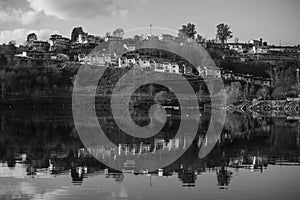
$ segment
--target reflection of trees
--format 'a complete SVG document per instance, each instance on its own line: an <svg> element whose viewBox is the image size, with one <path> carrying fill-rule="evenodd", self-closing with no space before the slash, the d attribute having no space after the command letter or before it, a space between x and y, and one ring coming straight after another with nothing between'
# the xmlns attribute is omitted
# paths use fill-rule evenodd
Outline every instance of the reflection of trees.
<svg viewBox="0 0 300 200"><path fill-rule="evenodd" d="M248 115L236 113L228 113L226 116L224 127L224 132L222 136L231 139L237 137L244 137L245 139L258 136L269 135L271 124L272 126L272 120L271 122L268 118L254 119L249 117Z"/></svg>
<svg viewBox="0 0 300 200"><path fill-rule="evenodd" d="M178 174L178 178L181 180L184 187L195 187L195 183L197 178L197 174L196 176L195 171L190 168L183 168L179 170Z"/></svg>
<svg viewBox="0 0 300 200"><path fill-rule="evenodd" d="M232 179L232 172L228 171L223 165L218 171L217 169L217 175L218 185L220 189L222 189L226 188L227 185L228 187L231 177Z"/></svg>
<svg viewBox="0 0 300 200"><path fill-rule="evenodd" d="M72 183L75 184L81 184L83 180L83 173L81 168L72 167L71 169L71 173Z"/></svg>
<svg viewBox="0 0 300 200"><path fill-rule="evenodd" d="M274 126L272 126L270 141L271 142L272 150L276 150L276 151L288 153L290 151L297 149L299 150L299 144L300 126L298 122L290 123L279 123L275 122Z"/></svg>
<svg viewBox="0 0 300 200"><path fill-rule="evenodd" d="M225 189L229 184L230 180L232 177L232 172L228 171L226 165L227 167L227 165L224 152L223 151L223 155L221 159L221 166L219 168L218 167L216 172L217 174L217 178L218 182L217 186L218 185L220 189Z"/></svg>
<svg viewBox="0 0 300 200"><path fill-rule="evenodd" d="M198 158L199 149L196 139L183 156L176 161L165 168L163 176L169 176L176 172L178 173L178 177L184 186L195 186L197 178L197 174L211 168L216 169L218 184L221 188L228 187L233 174L227 170L227 161L231 158L235 158L245 155L255 156L259 151L259 155L280 156L289 161L298 161L299 153L299 138L300 128L299 122L286 122L286 120L270 119L252 119L244 115L238 114L228 114L226 120L222 141L212 150L208 156L203 159ZM26 165L28 175L34 175L39 168L48 168L50 159L53 166L51 173L60 174L63 172L71 171L70 175L74 183L80 183L84 179L86 174L78 169L87 167L88 174L92 174L104 171L108 167L101 163L90 155L79 156L78 150L82 148L81 142L77 136L72 123L68 118L62 118L55 120L50 116L29 116L24 117L11 115L12 116L5 116L3 130L0 130L0 160L6 161L9 167L14 167L16 162L16 154L25 152L27 155ZM108 178L112 178L118 182L123 181L125 175L120 172L110 170L106 173L102 173ZM200 134L197 137L204 132L210 120L202 118ZM127 139L127 137L114 138L122 142L131 144L137 141ZM224 139L224 134L230 135L230 141ZM112 124L106 120L107 128ZM221 156L222 152L226 152L226 156ZM171 136L165 135L165 140ZM116 131L115 136L120 135ZM270 126L270 130L265 128Z"/></svg>

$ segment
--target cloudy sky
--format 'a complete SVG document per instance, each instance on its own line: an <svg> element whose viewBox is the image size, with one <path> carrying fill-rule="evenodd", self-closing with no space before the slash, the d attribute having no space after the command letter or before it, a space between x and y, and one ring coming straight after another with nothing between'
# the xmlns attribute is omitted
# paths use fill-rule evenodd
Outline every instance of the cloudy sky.
<svg viewBox="0 0 300 200"><path fill-rule="evenodd" d="M87 33L98 35L103 35L107 32L111 32L115 29L120 27L126 30L149 26L150 23L155 27L161 27L169 29L177 30L184 24L191 22L195 24L198 32L206 38L211 38L215 37L216 25L222 22L226 23L230 25L234 34L241 41L263 38L269 43L278 44L281 39L281 44L291 45L292 44L300 44L300 0L203 0L114 0L0 0L0 44L13 40L22 43L29 32L36 32L40 39L48 39L50 34L55 33L59 33L69 37L73 27L78 26L82 26ZM137 29L134 34L138 34L140 29Z"/></svg>

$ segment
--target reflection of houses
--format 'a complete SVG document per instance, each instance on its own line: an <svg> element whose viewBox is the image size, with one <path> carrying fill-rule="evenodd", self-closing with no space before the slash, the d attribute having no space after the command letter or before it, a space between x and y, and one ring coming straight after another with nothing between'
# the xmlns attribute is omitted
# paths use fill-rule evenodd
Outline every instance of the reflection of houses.
<svg viewBox="0 0 300 200"><path fill-rule="evenodd" d="M237 158L234 158L230 159L229 166L229 167L240 168L257 169L261 170L262 172L263 167L267 167L268 163L268 161L267 157L257 156L252 156L248 155L250 156L241 156Z"/></svg>
<svg viewBox="0 0 300 200"><path fill-rule="evenodd" d="M87 177L87 167L83 166L85 167L72 167L71 169L71 173L72 183L75 185L81 185L83 180L83 179Z"/></svg>
<svg viewBox="0 0 300 200"><path fill-rule="evenodd" d="M178 173L178 177L182 182L182 186L185 187L195 187L195 185L197 177L197 173L191 168L187 167L188 168L182 166L181 164L181 168Z"/></svg>
<svg viewBox="0 0 300 200"><path fill-rule="evenodd" d="M217 174L218 185L220 189L226 189L228 186L230 182L230 180L232 176L232 172L228 171L225 166L221 166L219 169L218 167L216 172Z"/></svg>

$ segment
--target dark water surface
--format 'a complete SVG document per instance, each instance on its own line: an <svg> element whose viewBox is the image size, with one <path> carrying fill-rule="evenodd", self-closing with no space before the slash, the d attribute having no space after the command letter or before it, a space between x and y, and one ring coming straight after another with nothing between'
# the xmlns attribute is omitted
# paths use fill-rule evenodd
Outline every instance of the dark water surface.
<svg viewBox="0 0 300 200"><path fill-rule="evenodd" d="M74 126L71 112L41 111L8 111L0 113L0 199L131 199L247 199L299 199L300 171L300 153L299 143L300 135L300 121L289 121L284 118L254 118L246 114L234 113L228 113L222 134L213 150L203 160L197 156L201 145L205 144L205 134L209 121L209 114L202 114L197 136L190 147L186 147L186 152L169 166L152 172L136 172L128 170L120 171L109 168L95 159L83 145L78 136ZM120 147L120 151L104 148L98 149L108 160L125 152L143 153L153 151L157 148L165 148L171 151L184 142L185 138L173 142L174 133L172 127L176 126L176 119L171 119L168 127L161 133L145 141L131 139L127 136L117 138L119 131L109 120L98 120L103 127L110 127L110 137L116 139L115 143Z"/></svg>

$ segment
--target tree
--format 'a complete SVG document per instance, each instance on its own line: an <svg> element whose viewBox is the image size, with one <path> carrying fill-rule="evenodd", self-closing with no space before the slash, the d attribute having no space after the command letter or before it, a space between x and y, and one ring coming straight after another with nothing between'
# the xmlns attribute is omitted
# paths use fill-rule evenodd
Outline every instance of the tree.
<svg viewBox="0 0 300 200"><path fill-rule="evenodd" d="M268 96L269 92L269 88L262 86L264 87L259 88L259 90L257 92L257 98L260 99L266 99Z"/></svg>
<svg viewBox="0 0 300 200"><path fill-rule="evenodd" d="M71 35L71 41L74 42L76 41L80 33L81 34L85 34L85 32L84 32L82 27L77 27L73 28Z"/></svg>
<svg viewBox="0 0 300 200"><path fill-rule="evenodd" d="M189 23L186 25L182 25L182 28L177 31L179 31L178 36L184 38L189 38L194 39L196 34L197 34L197 31L194 29L196 29L194 24Z"/></svg>
<svg viewBox="0 0 300 200"><path fill-rule="evenodd" d="M111 32L106 32L105 34L105 38L107 38L111 36Z"/></svg>
<svg viewBox="0 0 300 200"><path fill-rule="evenodd" d="M231 82L231 84L226 87L227 104L232 104L239 103L243 98L243 88L240 82Z"/></svg>
<svg viewBox="0 0 300 200"><path fill-rule="evenodd" d="M198 33L196 38L197 42L200 42L198 43L205 41L205 39L199 34Z"/></svg>
<svg viewBox="0 0 300 200"><path fill-rule="evenodd" d="M123 37L125 34L124 30L121 28L117 28L117 29L113 31L113 36L116 37Z"/></svg>
<svg viewBox="0 0 300 200"><path fill-rule="evenodd" d="M135 35L133 39L135 42L140 42L142 40L142 36L136 35Z"/></svg>
<svg viewBox="0 0 300 200"><path fill-rule="evenodd" d="M26 39L27 43L33 41L37 40L38 39L36 34L35 33L31 33L27 35L27 41Z"/></svg>
<svg viewBox="0 0 300 200"><path fill-rule="evenodd" d="M0 68L7 67L8 63L7 59L2 53L0 56Z"/></svg>
<svg viewBox="0 0 300 200"><path fill-rule="evenodd" d="M217 31L216 38L221 41L221 42L223 46L226 41L227 43L227 40L233 37L232 32L230 30L230 26L226 24L222 23L217 26Z"/></svg>
<svg viewBox="0 0 300 200"><path fill-rule="evenodd" d="M16 45L16 41L14 40L10 40L12 41L9 41L8 45L16 46L14 45Z"/></svg>
<svg viewBox="0 0 300 200"><path fill-rule="evenodd" d="M0 71L0 75L1 91L1 99L4 99L5 93L5 87L6 85L10 85L10 84L12 81L13 75L14 77L14 72L10 72L3 69L3 70Z"/></svg>

